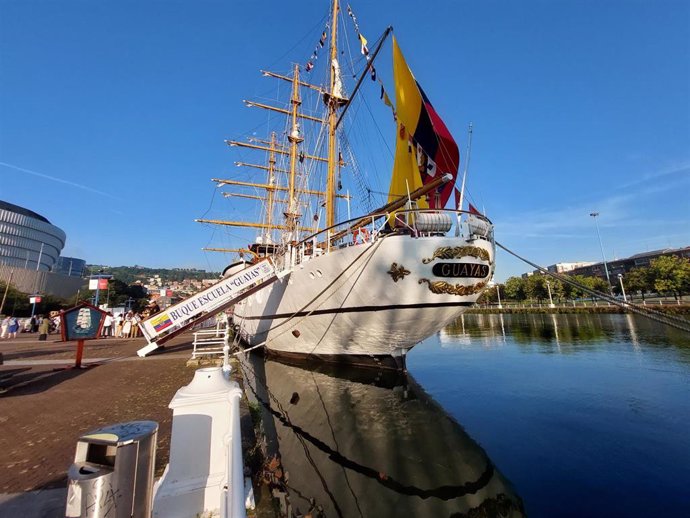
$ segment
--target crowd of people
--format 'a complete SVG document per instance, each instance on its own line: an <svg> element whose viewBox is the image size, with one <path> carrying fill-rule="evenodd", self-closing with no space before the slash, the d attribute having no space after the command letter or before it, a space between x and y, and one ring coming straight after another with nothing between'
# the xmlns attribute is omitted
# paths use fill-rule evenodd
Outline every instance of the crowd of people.
<svg viewBox="0 0 690 518"><path fill-rule="evenodd" d="M140 315L132 311L129 311L125 313L118 313L115 315L109 312L105 317L103 327L102 326L101 338L113 337L118 338L136 338L139 334L137 321Z"/></svg>
<svg viewBox="0 0 690 518"><path fill-rule="evenodd" d="M160 311L160 308L155 301L151 301L141 313L136 313L130 310L125 313L118 313L114 315L112 312L108 312L105 317L101 334L102 338L110 337L121 338L135 338L141 335L139 329L138 322Z"/></svg>
<svg viewBox="0 0 690 518"><path fill-rule="evenodd" d="M38 340L45 341L50 333L60 333L61 318L59 312L51 312L50 316L39 315L24 319L13 316L0 315L0 339L15 339L19 332L38 333ZM135 338L141 335L139 329L138 322L160 311L159 306L152 300L143 311L139 312L130 311L117 313L107 312L103 322L101 333L101 338L113 337L118 338Z"/></svg>
<svg viewBox="0 0 690 518"><path fill-rule="evenodd" d="M18 333L22 332L33 333L38 333L39 337L38 339L42 341L46 340L48 335L53 332L59 332L60 328L60 318L58 313L54 315L49 315L45 316L41 314L26 319L22 319L12 316L0 315L0 339L5 339L16 338Z"/></svg>

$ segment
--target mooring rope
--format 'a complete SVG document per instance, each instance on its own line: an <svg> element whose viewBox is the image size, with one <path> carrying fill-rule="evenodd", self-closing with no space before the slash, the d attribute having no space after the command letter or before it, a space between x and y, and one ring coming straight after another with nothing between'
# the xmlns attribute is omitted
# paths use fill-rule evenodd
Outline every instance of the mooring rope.
<svg viewBox="0 0 690 518"><path fill-rule="evenodd" d="M552 272L543 267L532 262L504 246L498 242L495 242L496 246L538 270L542 273L560 281L576 287L589 294L597 297L623 309L646 317L656 321L684 331L690 333L690 321L677 315L669 314L658 311L651 308L630 302L622 302L610 295L589 288L567 276Z"/></svg>

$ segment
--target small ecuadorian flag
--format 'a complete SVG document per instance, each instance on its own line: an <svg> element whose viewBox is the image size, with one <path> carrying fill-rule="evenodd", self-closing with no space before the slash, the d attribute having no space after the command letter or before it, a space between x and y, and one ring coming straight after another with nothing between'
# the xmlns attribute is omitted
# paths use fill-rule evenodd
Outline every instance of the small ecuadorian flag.
<svg viewBox="0 0 690 518"><path fill-rule="evenodd" d="M389 202L394 201L438 177L439 174L451 174L455 179L459 165L459 153L457 144L411 72L399 48L395 37L393 37L393 56L396 93L397 136L395 162L389 195ZM443 208L453 192L455 181L447 182L439 193L431 193L429 197L429 208ZM426 208L426 201L419 199L418 204L420 208Z"/></svg>
<svg viewBox="0 0 690 518"><path fill-rule="evenodd" d="M165 329L173 324L169 317L165 312L151 320L151 323L157 333L158 332Z"/></svg>

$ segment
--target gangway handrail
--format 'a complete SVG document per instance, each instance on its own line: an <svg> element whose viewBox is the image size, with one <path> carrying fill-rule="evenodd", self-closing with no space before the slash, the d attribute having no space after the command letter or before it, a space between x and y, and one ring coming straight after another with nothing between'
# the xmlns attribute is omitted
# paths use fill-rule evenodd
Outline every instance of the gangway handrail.
<svg viewBox="0 0 690 518"><path fill-rule="evenodd" d="M196 359L199 355L223 355L223 348L227 342L227 338L230 328L228 321L225 319L225 326L221 328L208 329L197 331L193 333L194 338L193 343L192 359Z"/></svg>

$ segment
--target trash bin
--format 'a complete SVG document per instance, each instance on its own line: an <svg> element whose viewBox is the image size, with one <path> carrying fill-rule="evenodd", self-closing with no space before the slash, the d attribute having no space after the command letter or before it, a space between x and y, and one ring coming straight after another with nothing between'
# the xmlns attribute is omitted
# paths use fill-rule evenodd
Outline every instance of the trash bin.
<svg viewBox="0 0 690 518"><path fill-rule="evenodd" d="M151 421L135 421L108 426L92 431L80 437L77 444L74 462L68 470L69 483L65 516L69 518L149 518L152 504L152 491L158 423Z"/></svg>

